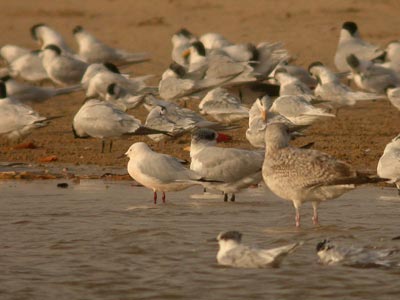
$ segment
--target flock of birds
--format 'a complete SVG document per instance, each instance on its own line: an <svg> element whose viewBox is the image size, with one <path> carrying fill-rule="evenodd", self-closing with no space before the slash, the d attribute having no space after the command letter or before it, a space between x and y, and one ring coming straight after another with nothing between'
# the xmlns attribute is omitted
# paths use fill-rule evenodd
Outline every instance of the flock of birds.
<svg viewBox="0 0 400 300"><path fill-rule="evenodd" d="M334 118L340 108L366 100L389 99L393 106L400 110L400 41L393 41L384 49L362 40L355 22L345 22L342 27L334 60L337 71L333 71L320 62L314 62L306 69L290 64L290 55L281 43L234 44L218 33L207 33L197 37L186 29L181 29L172 36L172 63L162 75L158 86L148 86L145 81L152 76L131 77L119 70L125 66L147 61L151 57L146 53L132 53L108 46L79 25L72 30L79 47L76 54L57 31L45 24L37 24L31 28L32 37L40 44L40 50L33 51L13 45L1 46L0 55L7 65L0 72L0 134L11 140L21 140L35 128L48 125L51 120L60 116L44 117L33 110L25 102L41 102L56 96L85 90L85 102L73 118L72 131L76 138L101 138L103 153L108 140L111 152L113 139L134 135L145 135L157 142L173 139L184 134L191 134L190 157L190 168L185 167L183 161L169 155L155 152L144 142L134 143L124 155L129 156L128 172L133 179L154 192L154 203L157 203L157 192L161 192L164 203L168 191L179 191L198 184L207 189L220 191L225 201L235 201L238 192L263 181L270 190L281 198L292 201L295 208L295 224L300 227L300 206L307 201L313 205L313 224L319 224L318 207L321 202L336 198L360 184L384 181L395 183L400 194L400 134L386 146L378 165L378 176L359 172L346 163L317 150L310 149L311 144L298 148L289 145L290 140L305 134L304 130L320 119ZM295 250L301 244L294 244L270 250L253 249L242 245L240 232L231 231L220 234L217 239L220 245L217 259L220 264L241 267L261 267L267 265L279 265L283 257ZM378 265L386 265L386 257L395 250L343 249L323 240L316 248L323 263L336 263L340 261L360 261L365 264L379 261ZM248 118L249 122L246 137L255 150L217 147L217 143L230 138L221 131L238 129L237 121ZM144 124L126 111L144 106L149 112ZM200 114L178 104L192 99L201 99L198 107ZM246 93L259 95L251 100L251 109L242 103ZM361 91L356 91L343 83L351 79ZM37 84L50 80L57 88ZM207 119L201 115L209 115L214 121Z"/></svg>

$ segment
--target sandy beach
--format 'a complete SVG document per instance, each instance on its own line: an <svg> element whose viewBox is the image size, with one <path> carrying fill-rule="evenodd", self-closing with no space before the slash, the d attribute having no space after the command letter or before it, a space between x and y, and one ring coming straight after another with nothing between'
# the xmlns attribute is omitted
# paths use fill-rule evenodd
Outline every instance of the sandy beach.
<svg viewBox="0 0 400 300"><path fill-rule="evenodd" d="M29 28L36 23L46 23L62 33L72 48L78 49L71 32L76 25L81 25L106 43L128 50L149 52L152 58L150 62L132 66L126 70L135 75L153 74L154 78L149 81L149 85L157 85L161 74L169 64L171 48L170 36L183 26L195 33L218 32L234 42L283 42L297 64L306 67L316 59L333 68L333 58L342 22L352 20L358 24L363 38L382 47L389 41L400 38L400 20L398 16L400 5L399 1L316 1L311 5L309 1L186 1L174 0L164 1L146 0L124 1L120 0L102 1L72 1L1 1L0 8L2 12L0 45L13 44L33 49L38 47L29 35ZM74 139L71 129L72 119L84 100L84 92L79 92L66 96L61 96L31 106L41 114L46 116L63 115L49 126L35 131L23 141L32 142L36 149L15 149L2 138L0 142L0 161L40 162L43 157L56 156L55 164L91 164L124 167L126 160L116 158L124 153L133 142L146 141L156 150L187 159L189 154L181 150L190 143L190 136L185 136L162 145L153 142L147 137L115 141L113 152L100 154L101 141L93 139ZM315 149L322 150L348 162L360 169L374 171L385 146L400 130L400 113L386 100L373 102L369 101L341 110L335 119L316 123L306 131L307 136L294 141L299 145L313 141ZM248 122L243 120L241 129L229 132L234 139L223 146L251 148L244 135ZM143 108L130 112L144 122L147 113ZM189 106L196 109L199 101L194 101Z"/></svg>

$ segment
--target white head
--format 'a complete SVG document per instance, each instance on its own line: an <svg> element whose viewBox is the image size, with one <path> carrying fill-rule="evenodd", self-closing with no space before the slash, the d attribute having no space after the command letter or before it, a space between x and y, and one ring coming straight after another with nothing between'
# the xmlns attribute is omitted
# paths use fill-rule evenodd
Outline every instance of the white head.
<svg viewBox="0 0 400 300"><path fill-rule="evenodd" d="M220 250L222 252L227 251L232 248L240 244L241 242L242 235L240 232L236 231L229 231L225 232L221 232L217 237L217 240L219 244Z"/></svg>
<svg viewBox="0 0 400 300"><path fill-rule="evenodd" d="M319 84L325 84L329 82L338 81L338 80L335 74L321 63L321 62L316 61L318 62L314 62L309 65L308 70L311 75L316 78Z"/></svg>
<svg viewBox="0 0 400 300"><path fill-rule="evenodd" d="M268 112L272 105L274 100L270 97L267 95L265 95L261 98L257 98L254 104L257 108L259 113L260 113L262 118L264 121L264 122L268 122L267 121ZM258 115L259 117L259 114Z"/></svg>
<svg viewBox="0 0 400 300"><path fill-rule="evenodd" d="M276 69L274 73L274 79L279 82L280 86L281 85L294 81L298 80L297 78L289 74L287 70L283 67L279 67L281 68Z"/></svg>
<svg viewBox="0 0 400 300"><path fill-rule="evenodd" d="M393 151L394 150L400 151L400 134L393 138L392 141L387 144L385 148L384 153Z"/></svg>
<svg viewBox="0 0 400 300"><path fill-rule="evenodd" d="M400 61L400 41L391 41L387 46L385 52L386 50L386 57L388 61Z"/></svg>
<svg viewBox="0 0 400 300"><path fill-rule="evenodd" d="M147 144L143 142L138 142L133 144L132 144L125 154L127 157L132 158L139 155L144 152L151 151L151 150Z"/></svg>

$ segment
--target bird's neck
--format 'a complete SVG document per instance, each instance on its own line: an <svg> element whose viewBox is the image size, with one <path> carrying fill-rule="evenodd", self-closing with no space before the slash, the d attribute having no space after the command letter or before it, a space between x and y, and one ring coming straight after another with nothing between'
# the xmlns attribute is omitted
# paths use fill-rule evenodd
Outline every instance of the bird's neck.
<svg viewBox="0 0 400 300"><path fill-rule="evenodd" d="M238 246L240 244L236 241L232 240L224 240L219 242L220 249L219 252L221 253L225 253L230 250Z"/></svg>

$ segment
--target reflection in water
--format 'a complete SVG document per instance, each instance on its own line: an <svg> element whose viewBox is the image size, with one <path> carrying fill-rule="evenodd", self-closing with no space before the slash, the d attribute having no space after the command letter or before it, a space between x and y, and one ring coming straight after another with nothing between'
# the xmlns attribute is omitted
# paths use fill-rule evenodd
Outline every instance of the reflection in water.
<svg viewBox="0 0 400 300"><path fill-rule="evenodd" d="M263 188L248 190L240 195L236 203L223 203L222 198L192 199L190 194L201 194L201 188L194 188L178 193L171 193L170 203L153 206L150 191L140 187L132 187L129 182L82 181L80 185L69 184L69 189L58 189L53 181L38 182L1 182L0 217L0 299L186 299L195 295L196 299L225 299L230 298L253 299L265 298L276 299L320 298L365 299L379 299L400 293L398 282L399 269L359 269L340 266L329 267L318 264L315 248L317 242L327 238L348 244L367 245L381 247L400 247L400 241L390 239L399 235L398 224L400 209L399 200L384 201L379 197L393 197L396 193L395 189L362 188L347 194L337 200L326 203L321 209L323 223L321 227L313 227L311 220L312 207L306 204L302 209L303 227L299 229L294 228L293 209L290 202L280 200ZM304 245L286 259L279 269L235 269L218 266L216 262L217 244L206 241L225 230L240 230L244 235L244 243L269 248L304 240Z"/></svg>

